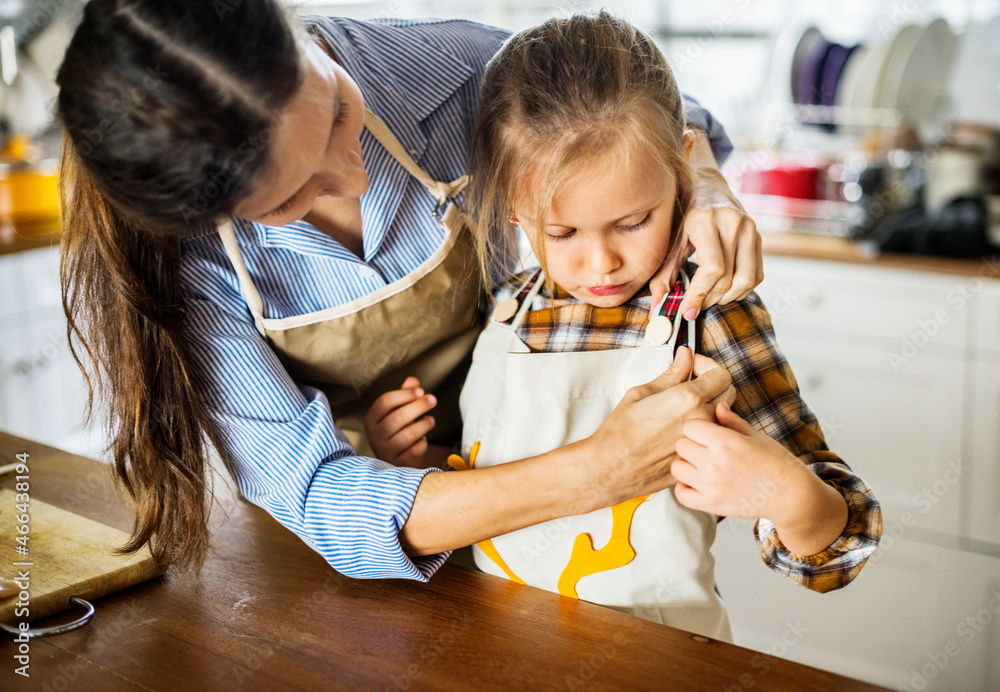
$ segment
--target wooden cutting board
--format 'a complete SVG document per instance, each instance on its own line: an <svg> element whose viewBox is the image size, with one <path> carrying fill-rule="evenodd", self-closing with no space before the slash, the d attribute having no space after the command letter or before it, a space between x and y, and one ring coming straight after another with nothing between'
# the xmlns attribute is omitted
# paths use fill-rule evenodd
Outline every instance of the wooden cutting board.
<svg viewBox="0 0 1000 692"><path fill-rule="evenodd" d="M73 595L89 601L160 575L164 571L157 566L148 548L131 555L119 555L112 552L128 540L128 534L90 519L33 498L28 507L30 519L26 555L18 554L16 516L21 514L15 503L15 492L4 488L0 493L0 576L13 579L22 571L28 571L30 596L27 617L15 614L15 609L26 605L16 596L0 601L0 622L13 625L26 620L35 620L73 607L68 600ZM14 565L27 562L31 565Z"/></svg>

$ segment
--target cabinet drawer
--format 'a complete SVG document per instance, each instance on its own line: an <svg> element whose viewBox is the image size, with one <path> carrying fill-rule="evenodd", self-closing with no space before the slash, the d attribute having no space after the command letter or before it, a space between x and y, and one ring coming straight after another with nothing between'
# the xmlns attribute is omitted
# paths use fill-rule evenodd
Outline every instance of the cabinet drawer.
<svg viewBox="0 0 1000 692"><path fill-rule="evenodd" d="M765 280L757 290L772 316L778 336L787 333L848 343L863 339L889 352L895 352L908 359L910 354L925 351L940 351L941 347L965 347L967 314L972 308L972 301L981 285L969 284L970 278L966 277L826 261L767 256L765 260Z"/></svg>

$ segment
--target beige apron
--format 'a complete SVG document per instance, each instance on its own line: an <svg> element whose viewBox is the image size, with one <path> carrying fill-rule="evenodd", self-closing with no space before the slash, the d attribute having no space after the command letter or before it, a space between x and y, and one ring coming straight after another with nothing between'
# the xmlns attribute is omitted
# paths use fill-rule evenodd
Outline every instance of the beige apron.
<svg viewBox="0 0 1000 692"><path fill-rule="evenodd" d="M723 640L732 641L728 616L714 589L714 562L710 549L715 537L717 517L689 509L676 502L672 488L583 515L561 518L500 536L473 546L474 561L483 571L572 597L612 607L643 618ZM651 381L670 366L682 319L678 309L672 322L660 314L662 301L645 334L649 342L640 347L597 351L532 353L516 332L543 280L539 273L518 292L513 304L501 303L478 341L460 404L464 420L463 453L470 457L474 442L480 442L473 467L480 468L531 457L589 436L600 426L630 387ZM687 323L688 345L693 351L694 323Z"/></svg>
<svg viewBox="0 0 1000 692"><path fill-rule="evenodd" d="M421 169L380 119L366 109L365 127L411 175L421 182L436 201L434 220L443 226L445 235L441 246L409 275L349 303L302 315L278 319L263 318L263 303L243 262L230 220L218 228L227 255L234 266L242 292L259 333L264 337L296 382L316 387L327 395L333 420L360 454L372 455L363 424L364 416L378 395L400 387L407 376L416 376L425 390L434 393L439 401L432 414L437 424L427 439L436 444L452 445L460 439L460 418L457 400L470 361L469 355L481 329L482 289L469 221L452 198L464 189L468 175L447 184L434 180Z"/></svg>

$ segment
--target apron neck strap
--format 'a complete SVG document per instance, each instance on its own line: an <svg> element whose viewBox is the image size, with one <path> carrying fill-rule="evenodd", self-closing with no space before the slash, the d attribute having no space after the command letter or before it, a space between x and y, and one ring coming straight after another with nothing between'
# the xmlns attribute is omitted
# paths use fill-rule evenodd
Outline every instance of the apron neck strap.
<svg viewBox="0 0 1000 692"><path fill-rule="evenodd" d="M250 277L242 258L235 235L231 219L228 219L217 227L225 251L233 265L237 276L241 292L253 317L256 329L263 337L265 333L263 322L263 302Z"/></svg>
<svg viewBox="0 0 1000 692"><path fill-rule="evenodd" d="M469 177L465 175L451 182L436 181L415 162L405 148L384 122L370 110L366 108L365 112L364 125L372 135L404 168L408 173L419 181L430 193L435 199L439 205L443 205L449 198L453 198L466 187Z"/></svg>

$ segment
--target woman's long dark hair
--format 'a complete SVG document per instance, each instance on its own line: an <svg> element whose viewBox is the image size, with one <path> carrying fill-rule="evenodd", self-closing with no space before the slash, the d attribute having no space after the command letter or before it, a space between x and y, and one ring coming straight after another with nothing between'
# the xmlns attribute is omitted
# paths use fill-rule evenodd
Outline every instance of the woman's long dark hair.
<svg viewBox="0 0 1000 692"><path fill-rule="evenodd" d="M194 387L198 374L184 340L185 308L180 285L181 239L208 231L253 189L270 157L269 136L276 115L305 80L300 45L306 35L277 0L243 0L239 3L216 3L205 0L90 0L59 69L57 115L65 131L60 170L63 227L61 281L71 349L89 384L88 420L93 420L96 400L107 413L111 451L117 475L135 503L136 520L131 538L122 551L133 552L148 544L159 563L201 566L208 548L208 457L221 439Z"/></svg>

